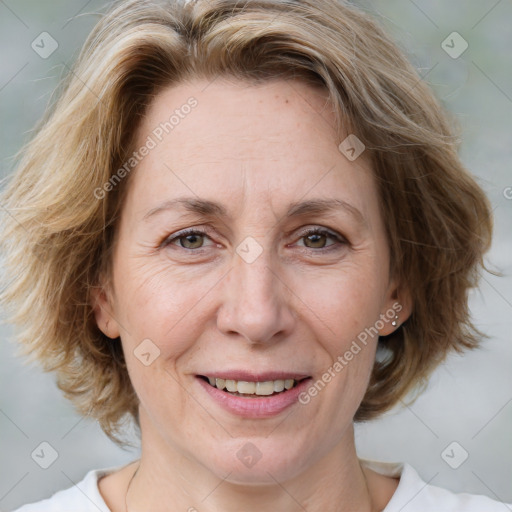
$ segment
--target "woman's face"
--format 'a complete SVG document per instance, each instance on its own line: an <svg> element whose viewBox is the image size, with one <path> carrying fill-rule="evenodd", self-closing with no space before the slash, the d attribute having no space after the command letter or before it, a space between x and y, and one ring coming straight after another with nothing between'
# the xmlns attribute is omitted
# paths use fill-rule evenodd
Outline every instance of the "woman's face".
<svg viewBox="0 0 512 512"><path fill-rule="evenodd" d="M375 325L381 334L389 334L396 302L394 283L389 278L389 253L375 184L364 154L352 162L338 148L340 142L334 130L334 116L323 93L299 82L277 81L255 86L218 79L212 83L198 81L166 89L155 97L137 134L138 161L123 208L114 256L113 285L97 312L98 323L112 338L120 334L132 383L139 397L143 445L157 446L160 454L178 454L221 477L236 482L273 482L290 478L313 466L347 440L354 415L364 395L374 361L377 338L367 335ZM222 387L223 381L236 393L215 389L207 380ZM300 384L287 391L291 380Z"/></svg>

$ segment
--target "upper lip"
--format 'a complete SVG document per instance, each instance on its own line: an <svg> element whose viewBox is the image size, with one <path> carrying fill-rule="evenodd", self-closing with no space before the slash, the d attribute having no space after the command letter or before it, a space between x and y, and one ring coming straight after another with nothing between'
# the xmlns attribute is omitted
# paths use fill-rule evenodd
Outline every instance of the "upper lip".
<svg viewBox="0 0 512 512"><path fill-rule="evenodd" d="M293 379L298 381L308 377L310 377L310 375L304 373L281 371L274 371L256 372L241 370L228 370L224 371L217 371L205 372L197 375L227 380L231 380L253 382L260 382Z"/></svg>

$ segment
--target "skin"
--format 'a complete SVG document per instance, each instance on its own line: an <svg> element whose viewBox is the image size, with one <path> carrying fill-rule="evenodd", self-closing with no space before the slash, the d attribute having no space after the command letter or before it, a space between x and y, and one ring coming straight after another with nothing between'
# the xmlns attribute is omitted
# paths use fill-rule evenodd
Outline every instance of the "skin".
<svg viewBox="0 0 512 512"><path fill-rule="evenodd" d="M129 510L262 511L374 511L384 509L399 482L360 466L354 446L353 417L363 398L374 360L377 341L376 336L306 405L297 403L272 418L247 419L221 409L200 386L195 376L209 370L243 369L251 371L286 370L307 373L316 381L348 349L355 338L395 304L401 303L400 323L410 315L409 299L389 276L389 252L374 179L364 154L352 163L337 148L341 141L334 128L334 115L323 90L294 81L275 81L256 86L219 78L212 83L196 81L165 89L155 97L138 132L138 147L142 146L155 128L193 95L199 104L141 161L133 175L123 208L114 254L113 276L94 297L96 320L103 332L112 338L121 337L130 377L139 398L142 439L141 460L100 480L100 490L112 511L125 510L124 500L130 478L139 466L127 497ZM169 209L144 217L164 202L183 196L212 200L225 205L229 218ZM359 217L346 210L286 217L289 204L314 198L343 200L361 213ZM143 339L151 339L161 354L147 367L133 353ZM246 237L255 239L263 252L249 264L235 252ZM263 456L250 468L241 463L236 454L248 441L256 446ZM211 229L206 236L186 237L161 245L169 236L191 227ZM341 239L303 234L305 228L326 228ZM385 335L395 329L388 320L378 334Z"/></svg>

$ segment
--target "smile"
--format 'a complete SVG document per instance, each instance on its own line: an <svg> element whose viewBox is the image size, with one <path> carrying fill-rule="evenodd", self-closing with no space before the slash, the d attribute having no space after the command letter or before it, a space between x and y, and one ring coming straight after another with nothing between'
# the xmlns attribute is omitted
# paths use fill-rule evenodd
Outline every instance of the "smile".
<svg viewBox="0 0 512 512"><path fill-rule="evenodd" d="M259 396L271 396L293 388L301 381L294 379L284 379L261 381L250 381L227 379L205 376L200 376L204 379L208 381L210 385L222 391L226 391L233 395L238 396L254 397Z"/></svg>
<svg viewBox="0 0 512 512"><path fill-rule="evenodd" d="M311 380L311 376L277 372L257 375L245 372L227 372L215 375L196 375L196 381L204 394L210 400L229 413L248 418L268 418L279 414L289 407L299 404L298 397L308 387Z"/></svg>

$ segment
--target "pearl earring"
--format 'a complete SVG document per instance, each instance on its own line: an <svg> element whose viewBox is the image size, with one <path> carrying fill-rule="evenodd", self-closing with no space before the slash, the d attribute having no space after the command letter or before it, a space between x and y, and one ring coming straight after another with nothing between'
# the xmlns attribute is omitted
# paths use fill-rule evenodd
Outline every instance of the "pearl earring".
<svg viewBox="0 0 512 512"><path fill-rule="evenodd" d="M395 317L391 323L392 326L395 327L398 325L398 316L395 312Z"/></svg>

